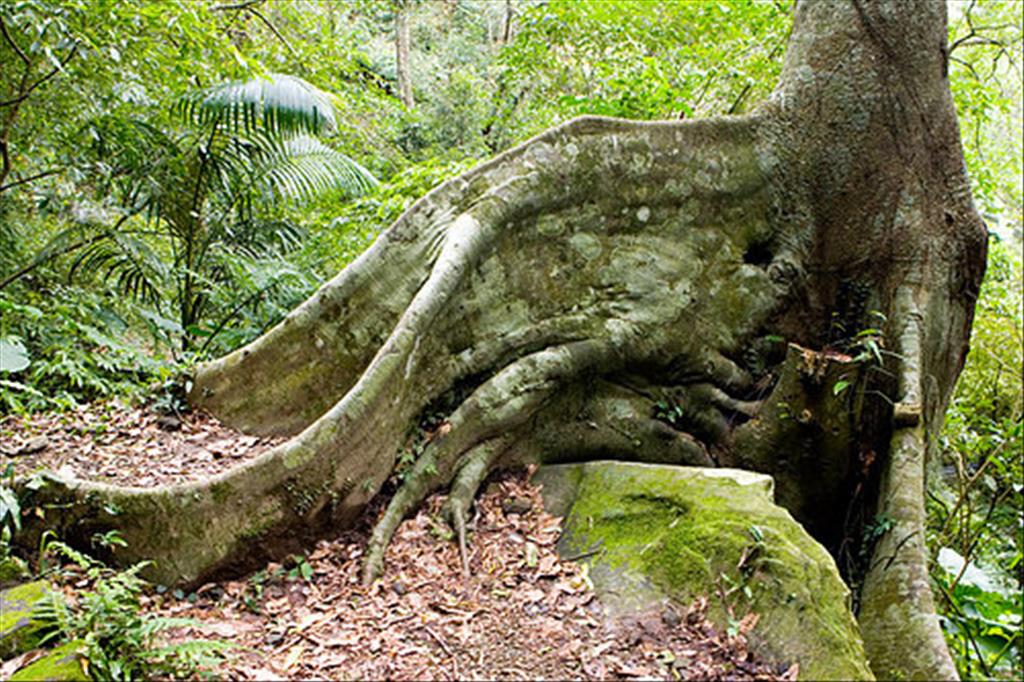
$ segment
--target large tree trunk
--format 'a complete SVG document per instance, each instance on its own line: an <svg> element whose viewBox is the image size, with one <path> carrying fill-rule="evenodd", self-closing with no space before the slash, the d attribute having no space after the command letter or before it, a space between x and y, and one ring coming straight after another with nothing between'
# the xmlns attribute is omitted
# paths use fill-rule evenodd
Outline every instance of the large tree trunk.
<svg viewBox="0 0 1024 682"><path fill-rule="evenodd" d="M287 443L235 470L195 484L143 490L57 480L40 494L77 503L66 519L70 533L117 527L129 541L128 558L156 558L158 579L193 582L238 559L288 550L311 534L350 523L391 474L399 452L418 442L419 457L375 530L368 552L367 579L379 573L384 548L398 522L431 491L451 485L449 512L457 530L480 482L492 468L515 462L611 457L684 464L744 466L771 473L778 479L780 500L823 539L837 539L859 475L879 461L878 506L896 525L877 547L864 586L860 618L874 669L882 676L955 677L936 620L927 578L923 528L923 466L966 352L973 308L985 261L985 230L971 202L946 75L945 6L940 0L799 2L783 75L773 96L752 115L695 121L641 123L587 116L551 130L440 186L410 208L372 247L267 335L198 371L191 401L247 432L293 436ZM886 342L883 366L845 356L844 338L881 323Z"/></svg>

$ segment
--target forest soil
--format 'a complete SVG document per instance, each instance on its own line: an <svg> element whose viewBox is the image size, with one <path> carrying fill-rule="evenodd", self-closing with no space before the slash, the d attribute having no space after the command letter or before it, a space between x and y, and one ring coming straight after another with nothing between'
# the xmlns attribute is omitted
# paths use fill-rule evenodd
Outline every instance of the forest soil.
<svg viewBox="0 0 1024 682"><path fill-rule="evenodd" d="M471 578L462 577L457 547L441 517L442 496L433 496L416 516L403 522L388 550L386 575L368 587L361 586L359 572L368 531L383 505L372 505L357 528L335 539L321 542L307 556L268 566L247 579L205 584L192 595L150 595L150 607L167 616L196 618L206 626L175 631L178 642L204 636L245 646L221 672L235 679L606 679L610 678L796 680L797 666L765 661L747 649L746 635L758 619L749 615L731 637L706 621L707 602L702 600L683 608L669 605L631 617L608 617L581 565L558 557L555 545L561 531L561 520L544 512L539 487L529 484L526 472L499 476L478 501L470 539Z"/></svg>

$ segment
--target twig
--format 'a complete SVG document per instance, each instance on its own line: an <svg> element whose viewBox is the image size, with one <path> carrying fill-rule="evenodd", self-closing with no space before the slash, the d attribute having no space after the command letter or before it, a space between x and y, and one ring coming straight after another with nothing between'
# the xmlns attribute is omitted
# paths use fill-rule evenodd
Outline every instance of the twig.
<svg viewBox="0 0 1024 682"><path fill-rule="evenodd" d="M990 678L991 674L976 641L968 629L962 627L961 630L966 636L977 656L984 673L984 678ZM967 621L967 617L959 605L953 598L946 586L941 583L941 581L937 581L936 583L948 603L959 616Z"/></svg>
<svg viewBox="0 0 1024 682"><path fill-rule="evenodd" d="M220 11L243 10L256 5L260 4L265 0L244 0L246 1L231 4L219 5L212 7L212 11Z"/></svg>
<svg viewBox="0 0 1024 682"><path fill-rule="evenodd" d="M978 528L977 532L967 545L966 550L962 556L964 560L962 565L957 575L950 585L950 589L954 589L958 585L970 563L971 558L988 525L989 520L997 507L1008 495L1012 491L1008 487L1000 495L991 498L989 507L984 518ZM969 538L970 530L968 527L967 532Z"/></svg>
<svg viewBox="0 0 1024 682"><path fill-rule="evenodd" d="M0 289L2 289L16 280L27 274L41 265L61 256L110 237L106 232L91 238L68 246L49 254L43 254L22 268L0 281ZM117 229L118 225L113 229Z"/></svg>
<svg viewBox="0 0 1024 682"><path fill-rule="evenodd" d="M53 169L45 171L17 180L16 180L4 185L0 185L0 193L17 186L29 183L42 178L59 173L63 169Z"/></svg>
<svg viewBox="0 0 1024 682"><path fill-rule="evenodd" d="M891 555L887 557L881 557L868 568L869 572L881 563L885 562L885 570L888 570L897 557L899 551L905 543L918 534L918 531L913 531L901 539L896 545Z"/></svg>
<svg viewBox="0 0 1024 682"><path fill-rule="evenodd" d="M596 555L604 553L605 550L603 546L602 546L565 558L564 561L578 561Z"/></svg>
<svg viewBox="0 0 1024 682"><path fill-rule="evenodd" d="M13 39L9 33L2 17L0 17L0 33L2 33L6 41L12 48L25 65L29 66L31 62L24 52Z"/></svg>
<svg viewBox="0 0 1024 682"><path fill-rule="evenodd" d="M3 107L18 104L28 98L33 91L51 79L59 73L63 71L65 67L77 53L78 45L76 42L71 48L66 57L48 73L35 83L20 92L18 96L10 100L0 102L0 107Z"/></svg>
<svg viewBox="0 0 1024 682"><path fill-rule="evenodd" d="M958 478L960 478L960 483L961 491L957 501L952 509L947 516L939 533L940 537L945 535L953 518L963 505L967 497L988 466L1010 441L1008 440L999 444L985 459L976 471L964 482L962 465L958 467Z"/></svg>
<svg viewBox="0 0 1024 682"><path fill-rule="evenodd" d="M245 7L245 10L254 15L264 23L269 30L280 40L294 57L298 57L298 55L292 46L273 24L259 11L251 6Z"/></svg>
<svg viewBox="0 0 1024 682"><path fill-rule="evenodd" d="M448 656L454 658L454 654L445 641L433 630L428 626L424 625L423 628L441 647Z"/></svg>
<svg viewBox="0 0 1024 682"><path fill-rule="evenodd" d="M381 625L381 630L386 630L398 623L405 622L409 620L413 619L418 615L415 613L411 613L401 616L397 616L386 621Z"/></svg>

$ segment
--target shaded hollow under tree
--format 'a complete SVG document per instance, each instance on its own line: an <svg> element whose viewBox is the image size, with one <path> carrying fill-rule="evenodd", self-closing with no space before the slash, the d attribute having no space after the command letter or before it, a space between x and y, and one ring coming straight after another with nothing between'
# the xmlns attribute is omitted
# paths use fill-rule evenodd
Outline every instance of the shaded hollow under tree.
<svg viewBox="0 0 1024 682"><path fill-rule="evenodd" d="M122 559L155 558L154 579L192 583L237 562L293 550L317 534L349 525L392 473L399 453L415 440L426 444L376 527L367 552L366 579L380 575L384 548L398 523L432 491L450 487L448 514L459 532L478 486L489 470L521 462L608 458L759 469L777 477L780 501L827 543L835 543L861 474L876 467L873 505L893 524L874 549L861 592L860 620L875 673L934 679L956 676L934 614L923 536L925 462L965 356L975 300L985 264L986 233L971 200L947 78L945 3L940 0L813 0L798 3L783 73L773 95L750 115L693 121L641 122L585 117L552 129L438 187L410 208L372 247L266 335L244 348L197 370L191 401L248 433L292 436L286 443L230 472L190 484L138 490L56 478L35 495L68 505L61 521L69 537L115 526L129 542ZM836 341L876 325L874 361L850 360L851 350Z"/></svg>

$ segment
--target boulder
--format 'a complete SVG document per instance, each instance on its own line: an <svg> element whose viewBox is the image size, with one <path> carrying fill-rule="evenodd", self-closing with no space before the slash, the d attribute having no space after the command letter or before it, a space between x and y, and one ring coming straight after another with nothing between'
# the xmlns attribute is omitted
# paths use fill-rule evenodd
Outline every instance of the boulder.
<svg viewBox="0 0 1024 682"><path fill-rule="evenodd" d="M73 640L55 648L42 657L14 673L9 682L87 682L91 679L87 674L82 664L85 644L82 640Z"/></svg>
<svg viewBox="0 0 1024 682"><path fill-rule="evenodd" d="M768 476L735 469L686 467L601 461L541 467L535 480L542 484L545 504L551 513L566 517L558 549L564 558L578 557L588 565L591 579L606 606L616 612L638 611L668 600L685 605L702 596L708 597L710 618L724 629L749 613L758 614L757 624L747 637L753 650L781 663L799 662L800 680L873 680L857 624L849 608L850 594L831 556L784 509L773 502L773 480Z"/></svg>
<svg viewBox="0 0 1024 682"><path fill-rule="evenodd" d="M6 659L36 647L47 631L49 625L38 617L37 609L54 597L52 589L47 581L37 580L0 591L0 659Z"/></svg>

